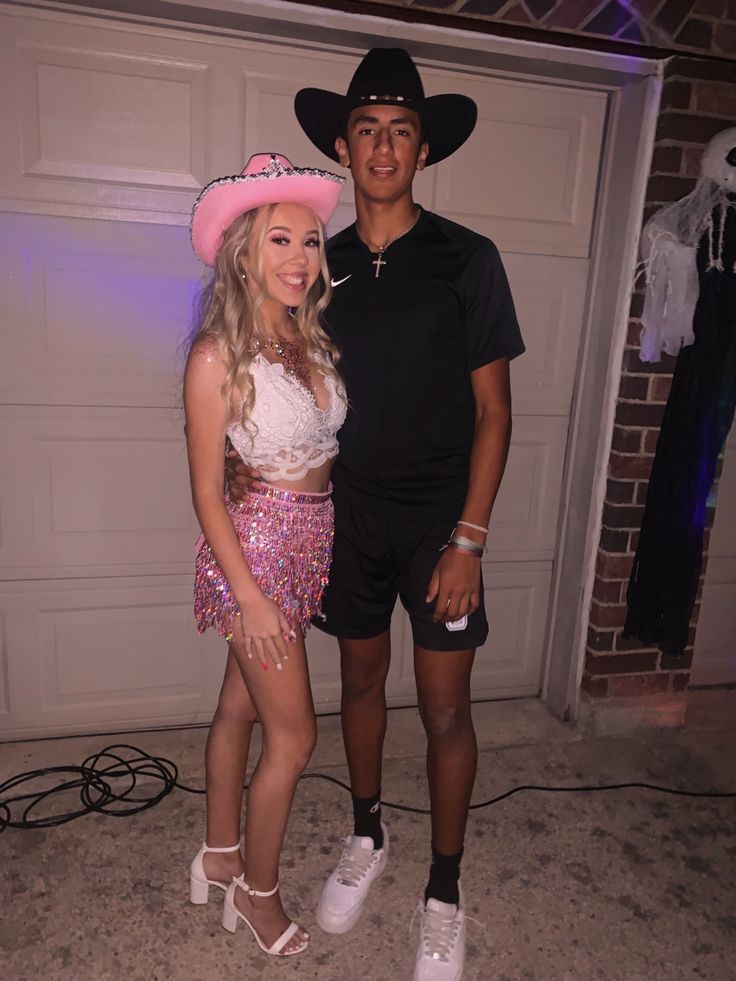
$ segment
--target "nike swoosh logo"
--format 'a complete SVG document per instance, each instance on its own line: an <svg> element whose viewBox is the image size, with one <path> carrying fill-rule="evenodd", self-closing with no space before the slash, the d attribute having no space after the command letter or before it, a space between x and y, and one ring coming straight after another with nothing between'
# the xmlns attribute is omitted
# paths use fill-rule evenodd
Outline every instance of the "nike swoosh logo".
<svg viewBox="0 0 736 981"><path fill-rule="evenodd" d="M348 275L339 280L331 279L331 286L334 287L338 286L345 282L350 278L352 274L348 274Z"/></svg>

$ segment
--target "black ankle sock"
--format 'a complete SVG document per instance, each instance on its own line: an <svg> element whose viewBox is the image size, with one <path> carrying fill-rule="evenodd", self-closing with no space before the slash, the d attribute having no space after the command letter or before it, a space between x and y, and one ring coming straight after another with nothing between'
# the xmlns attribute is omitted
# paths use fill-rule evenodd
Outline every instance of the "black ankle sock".
<svg viewBox="0 0 736 981"><path fill-rule="evenodd" d="M432 846L432 863L430 869L429 881L425 893L425 904L429 898L433 898L441 902L458 905L459 901L459 886L460 864L463 854L463 850L454 855L441 854Z"/></svg>
<svg viewBox="0 0 736 981"><path fill-rule="evenodd" d="M383 848L383 832L381 826L380 789L378 793L368 798L360 798L353 796L354 826L354 835L361 837L369 837L373 839L375 849Z"/></svg>

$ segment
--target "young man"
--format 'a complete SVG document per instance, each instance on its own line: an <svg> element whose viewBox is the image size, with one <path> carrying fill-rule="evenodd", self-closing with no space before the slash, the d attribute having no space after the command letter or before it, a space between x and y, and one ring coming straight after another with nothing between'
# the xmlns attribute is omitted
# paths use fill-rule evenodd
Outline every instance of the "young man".
<svg viewBox="0 0 736 981"><path fill-rule="evenodd" d="M470 676L475 650L488 637L480 566L489 518L505 467L511 431L509 361L524 350L504 270L495 245L482 236L419 208L411 196L414 174L452 154L467 139L476 124L476 105L463 95L424 96L421 80L408 53L400 49L374 49L365 56L345 95L305 88L296 95L295 110L303 129L318 148L352 172L358 220L327 244L334 294L325 319L341 351L349 408L333 476L336 523L333 562L318 627L338 637L341 652L343 733L353 796L354 830L336 868L324 887L316 920L327 932L344 933L356 924L369 889L386 864L390 838L380 812L382 748L386 726L385 683L390 661L390 620L398 594L411 619L419 710L428 738L427 766L432 816L432 861L421 909L421 934L414 981L460 981L464 954L464 914L458 874L478 752L470 711Z"/></svg>

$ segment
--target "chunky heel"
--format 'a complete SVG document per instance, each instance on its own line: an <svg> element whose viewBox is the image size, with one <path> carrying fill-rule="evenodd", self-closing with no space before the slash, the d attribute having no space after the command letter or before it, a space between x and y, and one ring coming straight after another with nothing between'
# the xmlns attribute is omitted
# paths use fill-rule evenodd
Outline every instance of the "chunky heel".
<svg viewBox="0 0 736 981"><path fill-rule="evenodd" d="M237 909L228 902L226 896L226 901L223 908L222 927L232 933L235 933L237 928L239 918Z"/></svg>
<svg viewBox="0 0 736 981"><path fill-rule="evenodd" d="M226 892L223 910L222 927L232 933L236 931L239 919L243 921L249 928L258 946L263 952L272 956L289 956L303 952L309 944L308 934L294 950L285 951L286 946L300 928L296 923L292 922L270 947L267 947L252 924L235 905L234 901L236 890L240 888L252 897L269 897L275 895L279 888L278 883L271 891L258 891L249 886L242 875L233 879Z"/></svg>
<svg viewBox="0 0 736 981"><path fill-rule="evenodd" d="M223 882L208 879L205 873L203 863L204 855L208 853L224 853L240 851L240 844L224 848L210 847L204 842L190 865L190 902L195 905L204 905L208 903L210 885L226 892L227 887Z"/></svg>
<svg viewBox="0 0 736 981"><path fill-rule="evenodd" d="M190 903L197 905L204 905L208 903L209 887L208 881L200 881L190 874Z"/></svg>

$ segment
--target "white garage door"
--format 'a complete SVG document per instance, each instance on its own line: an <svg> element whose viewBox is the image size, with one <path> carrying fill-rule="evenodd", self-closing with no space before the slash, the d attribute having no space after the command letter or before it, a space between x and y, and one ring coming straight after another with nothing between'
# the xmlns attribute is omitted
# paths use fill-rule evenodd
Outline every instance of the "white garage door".
<svg viewBox="0 0 736 981"><path fill-rule="evenodd" d="M358 56L292 48L266 40L231 40L92 22L61 14L10 10L0 16L0 84L6 96L0 108L0 267L2 274L0 402L0 731L17 735L198 722L211 715L223 665L220 640L196 636L191 615L191 570L196 527L189 500L179 400L181 348L199 275L188 241L188 215L199 188L212 177L239 171L251 152L278 149L299 164L323 162L293 120L292 94L306 84L344 91ZM498 500L485 570L492 635L479 654L474 691L478 698L539 692L560 514L564 460L589 271L589 252L606 102L605 93L426 66L422 70L429 92L463 91L478 101L481 118L474 138L452 159L420 175L417 197L423 204L493 237L504 255L529 352L514 365L515 430L508 472ZM321 710L335 710L340 694L335 642L313 631L309 644L316 703ZM412 701L411 645L406 620L400 612L394 622L395 655L389 680L394 705ZM349 186L335 218L335 229L353 220Z"/></svg>

